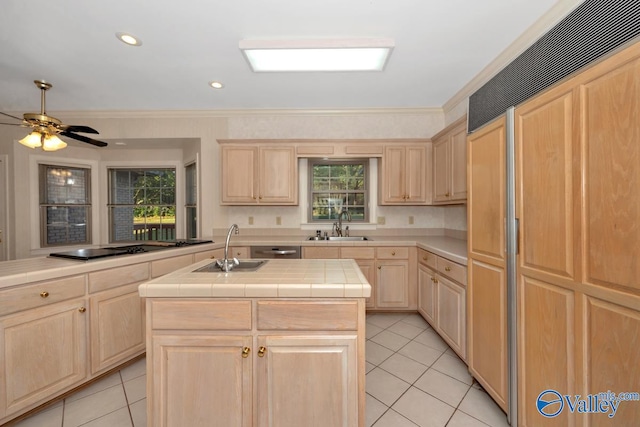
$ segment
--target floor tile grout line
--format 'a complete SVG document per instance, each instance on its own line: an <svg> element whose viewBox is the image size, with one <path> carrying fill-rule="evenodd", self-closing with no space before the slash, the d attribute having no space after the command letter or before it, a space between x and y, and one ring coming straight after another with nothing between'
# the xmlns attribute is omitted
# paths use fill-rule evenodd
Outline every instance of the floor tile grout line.
<svg viewBox="0 0 640 427"><path fill-rule="evenodd" d="M122 371L120 370L119 369L118 373L120 376L124 393L126 404L127 402L127 408L132 427L136 427L135 426L133 418L131 411L131 403L129 402L129 398L126 390L125 383L125 382L122 375Z"/></svg>
<svg viewBox="0 0 640 427"><path fill-rule="evenodd" d="M453 412L445 424L445 427L447 426L457 411L459 411L472 418L489 427L492 426L470 414L460 409L459 408L465 398L473 387L473 376L472 379L472 384L468 384L446 373L442 372L432 366L442 357L442 356L446 354L447 350L443 350L441 355L430 365L428 366L424 373L417 378L414 382L410 384L406 381L381 367L382 363L383 363L397 353L408 344L414 340L410 340L409 343L397 350L391 355L374 367L379 368L385 372L406 383L410 386L389 406L387 408L376 420L372 425L372 427L375 427L375 425L389 410L393 410L401 416L406 419L413 424L415 423L399 412L394 410L393 406L413 387L420 391L453 408ZM434 369L434 370L459 382L468 386L467 390L462 398L455 407L450 404L431 394L419 388L414 384L430 369ZM379 332L380 333L399 322L396 322L393 324ZM412 360L425 366L427 366L419 362L414 360L407 356L404 356ZM388 348L381 344L374 341L373 342L383 347ZM386 406L385 402L381 402L382 404ZM375 398L372 394L371 397ZM424 344L417 342L420 344L424 345ZM455 357L460 358L456 355ZM448 349L450 347L447 345ZM426 347L433 348L428 346ZM394 350L388 349L392 351ZM372 369L370 372L374 370Z"/></svg>

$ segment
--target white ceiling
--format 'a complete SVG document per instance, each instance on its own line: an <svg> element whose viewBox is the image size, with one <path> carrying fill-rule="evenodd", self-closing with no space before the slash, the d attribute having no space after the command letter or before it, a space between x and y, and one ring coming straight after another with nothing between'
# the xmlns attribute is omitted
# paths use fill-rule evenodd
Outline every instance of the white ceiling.
<svg viewBox="0 0 640 427"><path fill-rule="evenodd" d="M119 110L312 109L417 108L441 106L457 92L559 0L186 0L63 0L1 0L0 5L0 112L39 111L40 96L32 80L44 79L54 84L47 96L47 111ZM238 48L239 41L245 39L281 39L356 38L382 37L395 39L395 48L384 72L322 73L252 73ZM142 47L129 47L116 39L115 32L130 32L143 40ZM224 82L224 90L212 90L207 83L212 80Z"/></svg>

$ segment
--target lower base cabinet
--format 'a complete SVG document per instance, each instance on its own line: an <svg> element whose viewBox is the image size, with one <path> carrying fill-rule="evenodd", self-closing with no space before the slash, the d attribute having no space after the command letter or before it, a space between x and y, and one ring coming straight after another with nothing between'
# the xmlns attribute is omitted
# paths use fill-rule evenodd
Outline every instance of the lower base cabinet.
<svg viewBox="0 0 640 427"><path fill-rule="evenodd" d="M86 300L78 299L54 304L6 317L0 321L0 336L2 363L0 370L3 385L0 389L0 419L10 414L17 412L42 401L48 397L79 384L87 375L86 337L87 325Z"/></svg>
<svg viewBox="0 0 640 427"><path fill-rule="evenodd" d="M348 427L364 427L364 300L296 300L292 301L270 300L232 300L147 298L148 345L147 386L149 391L147 398L148 423L153 426L276 427L288 426L323 427L329 426Z"/></svg>
<svg viewBox="0 0 640 427"><path fill-rule="evenodd" d="M263 427L296 426L301 425L313 427L338 426L356 426L358 417L357 368L357 340L355 335L338 337L286 336L258 336L258 357L264 358L258 362L255 382L258 390L258 426ZM262 348L266 349L264 353L260 353Z"/></svg>
<svg viewBox="0 0 640 427"><path fill-rule="evenodd" d="M91 373L95 374L121 364L123 360L126 360L145 352L144 300L139 297L137 283L97 293L90 296L90 318L91 336L95 338L91 342Z"/></svg>
<svg viewBox="0 0 640 427"><path fill-rule="evenodd" d="M466 362L467 350L466 323L466 268L427 251L419 249L418 258L419 262L418 271L418 312L430 323L433 328L462 359Z"/></svg>

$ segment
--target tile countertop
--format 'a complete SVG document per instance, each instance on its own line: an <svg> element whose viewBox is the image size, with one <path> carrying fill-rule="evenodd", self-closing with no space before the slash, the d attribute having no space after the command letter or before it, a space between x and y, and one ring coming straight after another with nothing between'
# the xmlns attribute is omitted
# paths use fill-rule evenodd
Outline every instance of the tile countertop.
<svg viewBox="0 0 640 427"><path fill-rule="evenodd" d="M222 272L193 272L213 261L205 260L139 285L139 294L143 297L183 297L187 298L202 297L252 298L257 297L274 298L355 298L370 297L371 287L354 260L278 259L271 259L255 272L242 271Z"/></svg>

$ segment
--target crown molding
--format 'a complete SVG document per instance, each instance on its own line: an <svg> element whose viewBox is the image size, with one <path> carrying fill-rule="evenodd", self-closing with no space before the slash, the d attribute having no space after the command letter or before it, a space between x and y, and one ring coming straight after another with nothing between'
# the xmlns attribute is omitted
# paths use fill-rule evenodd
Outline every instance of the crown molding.
<svg viewBox="0 0 640 427"><path fill-rule="evenodd" d="M160 119L175 118L219 118L242 117L287 116L365 116L388 115L424 115L443 114L443 109L439 107L427 107L425 108L388 108L356 109L314 109L310 110L298 109L245 109L223 110L116 110L69 111L47 112L52 116L64 118L110 119L141 119L156 118Z"/></svg>
<svg viewBox="0 0 640 427"><path fill-rule="evenodd" d="M471 95L517 57L579 5L585 0L560 0L539 19L526 30L499 55L482 70L470 81L442 106L443 111L447 113L466 100Z"/></svg>

